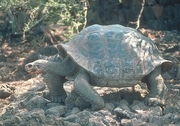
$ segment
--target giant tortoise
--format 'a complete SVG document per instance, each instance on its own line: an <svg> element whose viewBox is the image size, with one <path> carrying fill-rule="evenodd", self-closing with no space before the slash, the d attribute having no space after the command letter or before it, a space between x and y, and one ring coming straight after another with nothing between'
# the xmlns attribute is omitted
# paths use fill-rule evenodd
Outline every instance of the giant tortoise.
<svg viewBox="0 0 180 126"><path fill-rule="evenodd" d="M25 68L27 72L32 73L46 73L44 76L50 92L51 96L51 100L54 102L62 102L66 98L66 94L63 88L63 82L67 80L74 80L74 89L78 95L79 95L86 101L90 103L93 110L101 110L104 106L104 101L100 95L94 90L92 86L107 87L116 87L120 88L133 86L139 82L147 83L149 89L149 93L145 99L145 104L150 106L154 106L159 105L161 106L165 104L165 94L167 89L164 83L164 80L162 76L163 73L171 69L172 63L171 61L163 59L160 53L157 48L150 39L144 36L134 29L116 24L117 25L110 25L104 26L95 24L84 29L78 34L69 42L65 44L60 44L56 45L58 52L57 56L55 56L54 60L47 60L40 59L35 61L31 63L26 64Z"/></svg>

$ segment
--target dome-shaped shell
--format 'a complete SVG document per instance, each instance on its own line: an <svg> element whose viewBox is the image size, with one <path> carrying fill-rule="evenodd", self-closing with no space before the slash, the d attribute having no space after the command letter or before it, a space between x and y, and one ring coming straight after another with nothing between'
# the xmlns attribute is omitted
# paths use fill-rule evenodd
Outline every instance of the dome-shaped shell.
<svg viewBox="0 0 180 126"><path fill-rule="evenodd" d="M86 70L92 75L99 78L104 78L108 79L113 80L127 81L140 80L146 75L153 71L155 67L159 66L159 65L163 64L163 71L165 71L171 67L171 62L162 58L158 50L151 40L144 36L140 34L137 30L119 25L113 25L105 26L97 25L93 25L88 27L83 30L77 35L68 43L62 45L66 51L74 60L78 64Z"/></svg>

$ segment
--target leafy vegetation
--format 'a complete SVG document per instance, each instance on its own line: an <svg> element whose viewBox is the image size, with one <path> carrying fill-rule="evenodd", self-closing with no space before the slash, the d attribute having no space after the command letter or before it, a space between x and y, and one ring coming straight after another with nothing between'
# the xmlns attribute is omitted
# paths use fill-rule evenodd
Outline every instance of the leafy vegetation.
<svg viewBox="0 0 180 126"><path fill-rule="evenodd" d="M0 9L2 11L4 11L4 16L8 17L7 27L9 27L6 29L10 30L11 34L20 34L22 33L25 37L25 33L31 31L32 27L33 28L41 23L43 23L43 25L48 27L48 26L52 24L56 24L62 26L69 26L65 36L69 39L81 30L86 24L87 4L87 0L1 0Z"/></svg>

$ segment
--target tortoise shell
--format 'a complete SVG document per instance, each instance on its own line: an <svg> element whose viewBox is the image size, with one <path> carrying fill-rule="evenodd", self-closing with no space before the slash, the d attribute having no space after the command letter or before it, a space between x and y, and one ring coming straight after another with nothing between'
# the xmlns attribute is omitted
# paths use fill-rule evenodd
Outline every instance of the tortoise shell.
<svg viewBox="0 0 180 126"><path fill-rule="evenodd" d="M171 62L162 58L160 53L157 48L150 39L140 34L137 30L119 25L113 25L105 26L97 25L93 25L84 29L69 42L65 44L62 44L63 47L73 60L93 76L97 78L102 78L108 80L118 80L122 82L134 82L134 80L140 80L154 70L155 67L162 65L162 71L164 72L168 70L171 66Z"/></svg>

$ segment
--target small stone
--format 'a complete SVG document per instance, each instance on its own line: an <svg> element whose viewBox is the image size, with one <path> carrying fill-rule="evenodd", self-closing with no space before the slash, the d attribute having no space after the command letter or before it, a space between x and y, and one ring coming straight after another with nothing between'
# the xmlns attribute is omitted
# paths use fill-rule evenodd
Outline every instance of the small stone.
<svg viewBox="0 0 180 126"><path fill-rule="evenodd" d="M17 121L16 124L21 125L30 125L28 126L42 125L46 123L46 119L44 110L42 109L35 109L32 111L28 111L23 113L19 113L15 115L18 116L18 120L17 118L13 120L15 120ZM21 120L20 122L19 124L19 120Z"/></svg>
<svg viewBox="0 0 180 126"><path fill-rule="evenodd" d="M132 111L135 111L136 112L148 110L148 106L147 106L142 102L136 101L135 100L131 106L133 107L131 107Z"/></svg>
<svg viewBox="0 0 180 126"><path fill-rule="evenodd" d="M106 126L101 120L97 120L97 118L91 118L90 117L89 122L87 126Z"/></svg>
<svg viewBox="0 0 180 126"><path fill-rule="evenodd" d="M127 101L125 100L121 100L119 104L119 107L123 109L124 110L131 111L129 107L129 105Z"/></svg>
<svg viewBox="0 0 180 126"><path fill-rule="evenodd" d="M64 126L82 126L78 123L75 123L67 121L64 121Z"/></svg>
<svg viewBox="0 0 180 126"><path fill-rule="evenodd" d="M167 114L163 116L151 115L153 114L149 115L149 119L148 117L149 123L150 123L158 125L170 124L171 122L172 114Z"/></svg>
<svg viewBox="0 0 180 126"><path fill-rule="evenodd" d="M172 116L173 120L172 118L174 124L180 124L180 117L179 113L177 113L173 114L173 118Z"/></svg>
<svg viewBox="0 0 180 126"><path fill-rule="evenodd" d="M47 109L57 106L61 105L58 103L53 103L49 102L51 103L47 103L46 107L47 105Z"/></svg>
<svg viewBox="0 0 180 126"><path fill-rule="evenodd" d="M26 108L30 111L34 109L35 108L45 108L46 104L50 102L50 101L42 97L37 95L38 96L36 96L32 98L26 103L24 103Z"/></svg>
<svg viewBox="0 0 180 126"><path fill-rule="evenodd" d="M89 121L89 117L90 118L94 116L89 112L85 110L81 112L76 115L78 116L80 120L76 120L76 123L79 123L81 125L88 125Z"/></svg>
<svg viewBox="0 0 180 126"><path fill-rule="evenodd" d="M67 116L62 119L65 121L67 121L80 124L80 125L84 125L84 126L88 125L89 121L89 118L94 117L91 113L85 110L84 111L77 113L79 114L74 114Z"/></svg>
<svg viewBox="0 0 180 126"><path fill-rule="evenodd" d="M159 106L155 106L157 107L152 107L148 110L151 111L151 114L161 116L162 114L162 108Z"/></svg>
<svg viewBox="0 0 180 126"><path fill-rule="evenodd" d="M63 115L67 112L67 110L65 106L57 106L50 108L46 110L46 114L51 114L55 116L55 117L59 117Z"/></svg>
<svg viewBox="0 0 180 126"><path fill-rule="evenodd" d="M13 92L13 91L10 86L7 85L9 84L2 84L0 87L0 98L4 99L10 96Z"/></svg>
<svg viewBox="0 0 180 126"><path fill-rule="evenodd" d="M71 114L76 114L80 112L80 109L78 107L74 107L71 111Z"/></svg>
<svg viewBox="0 0 180 126"><path fill-rule="evenodd" d="M49 125L55 125L55 116L51 114L47 115L46 116L46 124Z"/></svg>
<svg viewBox="0 0 180 126"><path fill-rule="evenodd" d="M57 126L61 126L66 125L64 123L65 121L61 118L55 118L54 121Z"/></svg>
<svg viewBox="0 0 180 126"><path fill-rule="evenodd" d="M64 125L64 120L61 118L55 117L54 115L50 114L48 115L46 115L46 125L49 125L47 126L51 125L55 126L53 125L62 126Z"/></svg>
<svg viewBox="0 0 180 126"><path fill-rule="evenodd" d="M117 118L115 115L107 115L109 116L101 117L103 119L101 119L106 126L119 126L120 124L121 123L114 119Z"/></svg>
<svg viewBox="0 0 180 126"><path fill-rule="evenodd" d="M121 109L123 108L118 107L114 109L114 113L115 112L117 117L119 117L123 119L123 118L130 119L134 118L135 116L135 114L129 111L125 110Z"/></svg>
<svg viewBox="0 0 180 126"><path fill-rule="evenodd" d="M111 112L113 111L115 107L113 103L112 105L111 101L110 103L105 103L105 107L103 107Z"/></svg>
<svg viewBox="0 0 180 126"><path fill-rule="evenodd" d="M67 116L62 119L65 121L74 122L78 120L80 120L78 116L76 115L78 114L74 114Z"/></svg>
<svg viewBox="0 0 180 126"><path fill-rule="evenodd" d="M156 126L151 124L150 124L146 122L141 121L143 120L138 120L135 118L131 119L122 119L121 121L121 125L124 126Z"/></svg>
<svg viewBox="0 0 180 126"><path fill-rule="evenodd" d="M137 112L137 116L136 117L137 119L141 119L143 121L147 122L149 119L149 117L154 116L158 116L156 117L162 116L162 111L161 107L157 106L158 107L151 107L147 109L141 109L143 110L139 109L136 105L136 109L134 108L132 109L136 111L134 112ZM153 123L152 121L151 123Z"/></svg>
<svg viewBox="0 0 180 126"><path fill-rule="evenodd" d="M143 84L138 84L134 86L134 90L135 92L139 92L141 96L141 97L145 97L148 93L146 86Z"/></svg>
<svg viewBox="0 0 180 126"><path fill-rule="evenodd" d="M124 126L133 126L133 123L137 120L134 118L132 119L122 119L121 121L121 125Z"/></svg>
<svg viewBox="0 0 180 126"><path fill-rule="evenodd" d="M112 115L110 111L103 109L101 110L99 110L98 113L100 113L101 116L111 116Z"/></svg>
<svg viewBox="0 0 180 126"><path fill-rule="evenodd" d="M39 91L43 91L46 87L43 81L37 77L38 79L37 80L33 80L34 82L33 81L34 84L30 87L31 88L27 90L29 91L33 91L34 92Z"/></svg>
<svg viewBox="0 0 180 126"><path fill-rule="evenodd" d="M159 106L155 106L157 107L150 107L149 109L145 110L138 110L140 109L136 110L136 112L144 117L147 117L149 115L155 115L162 116L162 108Z"/></svg>

